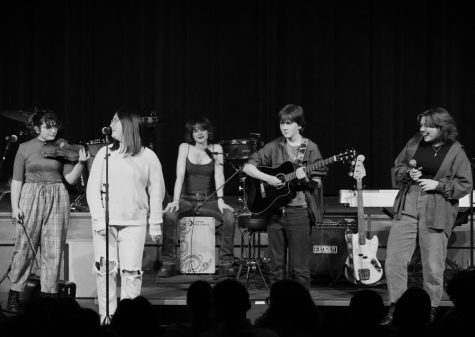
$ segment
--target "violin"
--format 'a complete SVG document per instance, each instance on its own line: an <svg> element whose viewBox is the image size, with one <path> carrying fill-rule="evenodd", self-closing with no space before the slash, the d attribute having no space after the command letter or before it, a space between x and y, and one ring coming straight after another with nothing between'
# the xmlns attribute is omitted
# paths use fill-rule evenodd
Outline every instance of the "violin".
<svg viewBox="0 0 475 337"><path fill-rule="evenodd" d="M85 147L81 145L70 144L64 139L61 138L51 142L45 142L44 144L42 153L45 158L50 158L55 159L62 158L68 161L73 162L78 161L79 157L79 151Z"/></svg>

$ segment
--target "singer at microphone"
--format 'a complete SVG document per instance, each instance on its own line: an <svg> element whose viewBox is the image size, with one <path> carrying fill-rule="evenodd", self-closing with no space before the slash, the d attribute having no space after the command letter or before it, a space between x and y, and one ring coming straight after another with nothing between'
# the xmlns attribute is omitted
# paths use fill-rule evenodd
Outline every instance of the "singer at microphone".
<svg viewBox="0 0 475 337"><path fill-rule="evenodd" d="M415 159L411 159L409 162L409 168L408 173L410 177L413 181L418 182L421 176L422 176L422 172L421 171L422 167L417 168L417 162Z"/></svg>
<svg viewBox="0 0 475 337"><path fill-rule="evenodd" d="M6 136L5 139L7 142L12 143L17 142L18 138L16 135L9 135L11 136Z"/></svg>
<svg viewBox="0 0 475 337"><path fill-rule="evenodd" d="M399 188L393 204L393 216L386 247L385 272L390 308L380 325L390 325L393 319L392 312L408 287L408 266L417 244L419 245L422 270L422 284L430 299L431 317L435 318L436 310L440 303L444 292L444 273L446 266L447 246L456 221L459 208L459 200L472 192L472 182L473 178L469 160L462 146L456 139L459 133L455 122L446 109L438 107L425 110L417 116L418 132L408 140L395 159L392 170L394 181ZM409 184L409 177L416 183Z"/></svg>

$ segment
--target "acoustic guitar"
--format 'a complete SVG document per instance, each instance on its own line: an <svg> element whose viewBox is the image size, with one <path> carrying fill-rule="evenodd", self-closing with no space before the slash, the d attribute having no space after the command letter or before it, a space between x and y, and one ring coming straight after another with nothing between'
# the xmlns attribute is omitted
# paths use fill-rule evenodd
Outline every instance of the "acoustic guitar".
<svg viewBox="0 0 475 337"><path fill-rule="evenodd" d="M264 166L257 167L260 171L278 178L283 182L283 185L276 187L272 186L261 180L248 176L245 178L244 189L245 202L248 209L252 214L260 214L266 212L272 205L277 206L286 201L293 191L293 186L291 182L296 179L295 168L292 162L287 161L276 167L272 168ZM347 161L355 157L356 151L352 149L322 160L304 167L304 171L307 173L336 162Z"/></svg>

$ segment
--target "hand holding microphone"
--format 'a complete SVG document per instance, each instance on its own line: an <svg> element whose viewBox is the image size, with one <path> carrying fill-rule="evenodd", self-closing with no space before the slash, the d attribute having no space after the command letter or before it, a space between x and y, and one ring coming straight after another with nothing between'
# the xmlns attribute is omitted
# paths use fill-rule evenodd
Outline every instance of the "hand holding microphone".
<svg viewBox="0 0 475 337"><path fill-rule="evenodd" d="M422 176L422 172L421 171L422 167L417 167L417 163L415 159L411 159L409 162L409 168L408 173L410 177L413 181L418 182L421 176Z"/></svg>

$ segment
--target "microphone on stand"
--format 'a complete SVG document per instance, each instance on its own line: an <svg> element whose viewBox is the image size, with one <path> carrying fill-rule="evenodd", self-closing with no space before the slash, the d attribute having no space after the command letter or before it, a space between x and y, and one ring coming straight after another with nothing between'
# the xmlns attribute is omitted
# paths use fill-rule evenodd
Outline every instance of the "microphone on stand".
<svg viewBox="0 0 475 337"><path fill-rule="evenodd" d="M110 127L103 127L101 131L103 133L101 134L107 135L111 135L112 131Z"/></svg>
<svg viewBox="0 0 475 337"><path fill-rule="evenodd" d="M210 159L214 160L214 159L213 155L216 154L217 154L217 152L213 152L211 151L207 148L205 148L206 155L207 154L210 158Z"/></svg>
<svg viewBox="0 0 475 337"><path fill-rule="evenodd" d="M101 130L102 134L105 135L106 143L106 144L110 144L111 142L110 136L111 136L112 131L111 127L103 127Z"/></svg>
<svg viewBox="0 0 475 337"><path fill-rule="evenodd" d="M214 160L214 156L212 155L217 155L222 153L217 152L213 152L210 150L208 149L210 148L205 148L205 151L206 153L209 157L210 158L213 160ZM220 163L218 163L222 165L224 164Z"/></svg>
<svg viewBox="0 0 475 337"><path fill-rule="evenodd" d="M6 136L5 139L6 141L10 143L14 143L18 141L18 137L17 136L13 134L13 135Z"/></svg>

